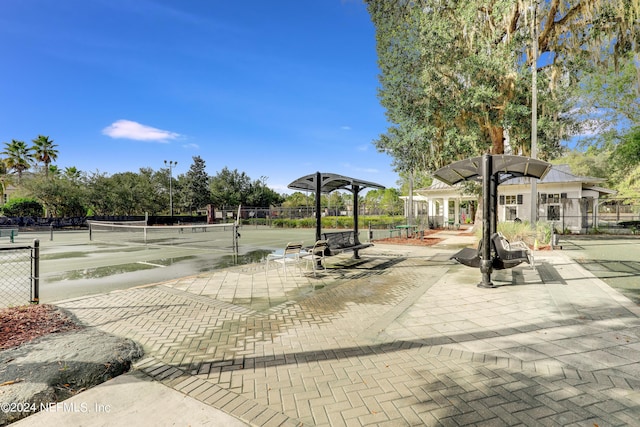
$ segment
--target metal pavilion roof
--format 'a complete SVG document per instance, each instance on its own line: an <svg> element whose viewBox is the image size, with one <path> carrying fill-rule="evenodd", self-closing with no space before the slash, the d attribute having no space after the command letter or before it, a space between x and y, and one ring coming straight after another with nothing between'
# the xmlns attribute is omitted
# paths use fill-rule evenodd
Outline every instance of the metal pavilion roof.
<svg viewBox="0 0 640 427"><path fill-rule="evenodd" d="M568 165L564 164L559 165L552 165L552 166L549 172L541 181L541 183L559 183L580 182L584 184L598 184L604 182L605 178L599 178L587 176L580 176L572 174ZM509 181L508 184L528 184L528 178L516 178Z"/></svg>
<svg viewBox="0 0 640 427"><path fill-rule="evenodd" d="M347 190L353 192L353 190L356 186L360 189L367 188L382 189L386 188L384 186L379 184L354 178L348 177L342 175L331 173L314 173L297 179L288 185L288 188L298 190L316 192L318 187L316 180L319 174L321 184L320 189L321 193L329 193L336 190Z"/></svg>
<svg viewBox="0 0 640 427"><path fill-rule="evenodd" d="M551 164L543 161L522 156L508 155L493 155L491 159L493 174L500 174L500 182L519 177L531 177L541 179L550 171ZM450 164L436 171L433 176L443 182L450 185L454 185L462 181L471 180L478 180L482 179L482 157L474 157Z"/></svg>

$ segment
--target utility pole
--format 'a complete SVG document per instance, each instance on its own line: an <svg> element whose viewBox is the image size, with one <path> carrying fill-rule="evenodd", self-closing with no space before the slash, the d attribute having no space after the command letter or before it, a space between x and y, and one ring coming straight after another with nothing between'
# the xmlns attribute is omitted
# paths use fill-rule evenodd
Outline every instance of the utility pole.
<svg viewBox="0 0 640 427"><path fill-rule="evenodd" d="M532 22L531 26L532 42L531 68L532 76L531 91L532 89L531 102L532 115L531 128L531 159L537 159L537 70L538 48L537 14L538 0L532 0ZM530 178L531 184L531 213L530 220L532 229L535 229L537 220L538 213L537 180L534 178Z"/></svg>
<svg viewBox="0 0 640 427"><path fill-rule="evenodd" d="M169 167L170 175L170 182L169 180L170 186L170 215L172 219L173 217L173 213L172 192L172 168L176 166L177 165L177 161L169 160L171 161L164 160L164 164Z"/></svg>

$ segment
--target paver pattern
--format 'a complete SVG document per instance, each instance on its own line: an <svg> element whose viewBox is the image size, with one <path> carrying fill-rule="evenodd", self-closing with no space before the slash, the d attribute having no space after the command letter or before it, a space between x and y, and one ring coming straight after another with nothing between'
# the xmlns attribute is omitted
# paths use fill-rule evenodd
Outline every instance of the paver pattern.
<svg viewBox="0 0 640 427"><path fill-rule="evenodd" d="M338 258L343 264L319 275L289 274L286 279L278 269L265 271L263 265L238 267L150 286L60 303L87 324L137 341L145 347L146 357L136 367L165 384L254 425L387 426L434 425L563 425L637 425L640 418L640 309L560 253L539 253L537 271L525 266L494 273L495 289L478 289L479 272L448 260L453 250L446 246L425 248L378 246L364 251L359 262Z"/></svg>

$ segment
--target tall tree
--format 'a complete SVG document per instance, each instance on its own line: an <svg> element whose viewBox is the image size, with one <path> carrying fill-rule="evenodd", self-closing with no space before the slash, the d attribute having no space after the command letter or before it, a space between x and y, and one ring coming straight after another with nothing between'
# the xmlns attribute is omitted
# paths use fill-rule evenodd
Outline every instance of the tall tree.
<svg viewBox="0 0 640 427"><path fill-rule="evenodd" d="M249 206L260 207L268 207L272 205L277 205L283 202L284 198L279 194L267 186L265 182L266 178L262 180L254 180L250 185L249 193L247 197L246 201Z"/></svg>
<svg viewBox="0 0 640 427"><path fill-rule="evenodd" d="M225 167L212 178L210 184L212 203L218 208L226 206L237 206L240 204L246 204L246 199L250 190L251 178L244 172L240 173L236 168L232 171Z"/></svg>
<svg viewBox="0 0 640 427"><path fill-rule="evenodd" d="M14 140L9 143L5 143L5 149L1 154L6 157L4 161L7 168L13 170L17 173L19 182L22 177L22 173L30 167L32 159L27 146L24 141Z"/></svg>
<svg viewBox="0 0 640 427"><path fill-rule="evenodd" d="M193 156L193 162L186 174L186 199L188 207L191 213L196 210L205 208L211 201L211 194L209 188L209 177L205 170L206 168L205 161L199 156Z"/></svg>
<svg viewBox="0 0 640 427"><path fill-rule="evenodd" d="M404 1L366 0L371 17L375 25L381 84L379 96L392 128L377 141L378 148L393 155L407 171L413 163L423 170L432 170L458 158L487 151L498 154L510 149L527 154L530 149L530 64L538 65L539 135L541 157L553 157L559 150L559 140L572 130L565 114L569 109L566 87L576 82L585 67L601 67L603 57L624 58L624 53L637 49L639 6L637 1L591 0L552 0L544 1L478 0L458 1L426 0ZM532 59L531 46L534 9L540 57Z"/></svg>
<svg viewBox="0 0 640 427"><path fill-rule="evenodd" d="M31 150L34 152L33 157L36 161L44 164L45 175L49 175L49 166L52 162L56 160L58 155L58 150L56 150L57 145L53 143L54 141L49 138L49 136L38 135L38 137L32 140L33 144Z"/></svg>

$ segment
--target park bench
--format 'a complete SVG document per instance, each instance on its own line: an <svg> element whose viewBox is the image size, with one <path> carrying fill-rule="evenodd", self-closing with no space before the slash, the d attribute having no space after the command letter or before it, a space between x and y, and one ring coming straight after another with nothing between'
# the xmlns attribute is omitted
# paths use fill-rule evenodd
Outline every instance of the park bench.
<svg viewBox="0 0 640 427"><path fill-rule="evenodd" d="M492 241L496 255L493 260L493 264L494 268L499 269L511 268L516 266L523 262L528 262L533 269L535 265L532 251L527 247L525 243L520 241L510 243L501 233L494 233L492 236Z"/></svg>
<svg viewBox="0 0 640 427"><path fill-rule="evenodd" d="M18 228L12 227L14 228L0 228L0 238L5 237L9 237L11 243L15 242L14 241L14 237L18 235Z"/></svg>
<svg viewBox="0 0 640 427"><path fill-rule="evenodd" d="M354 258L359 258L358 250L374 246L370 243L360 243L357 235L354 230L347 230L349 231L329 232L322 233L322 240L326 241L328 245L328 250L326 255L335 255L347 251L354 251Z"/></svg>
<svg viewBox="0 0 640 427"><path fill-rule="evenodd" d="M528 262L533 269L535 265L533 254L524 242L516 242L510 243L501 233L494 233L491 238L492 250L492 268L498 270L512 268L524 262ZM465 248L453 255L450 259L454 259L464 265L477 268L480 267L481 261L480 255L482 251L481 243L477 249Z"/></svg>

